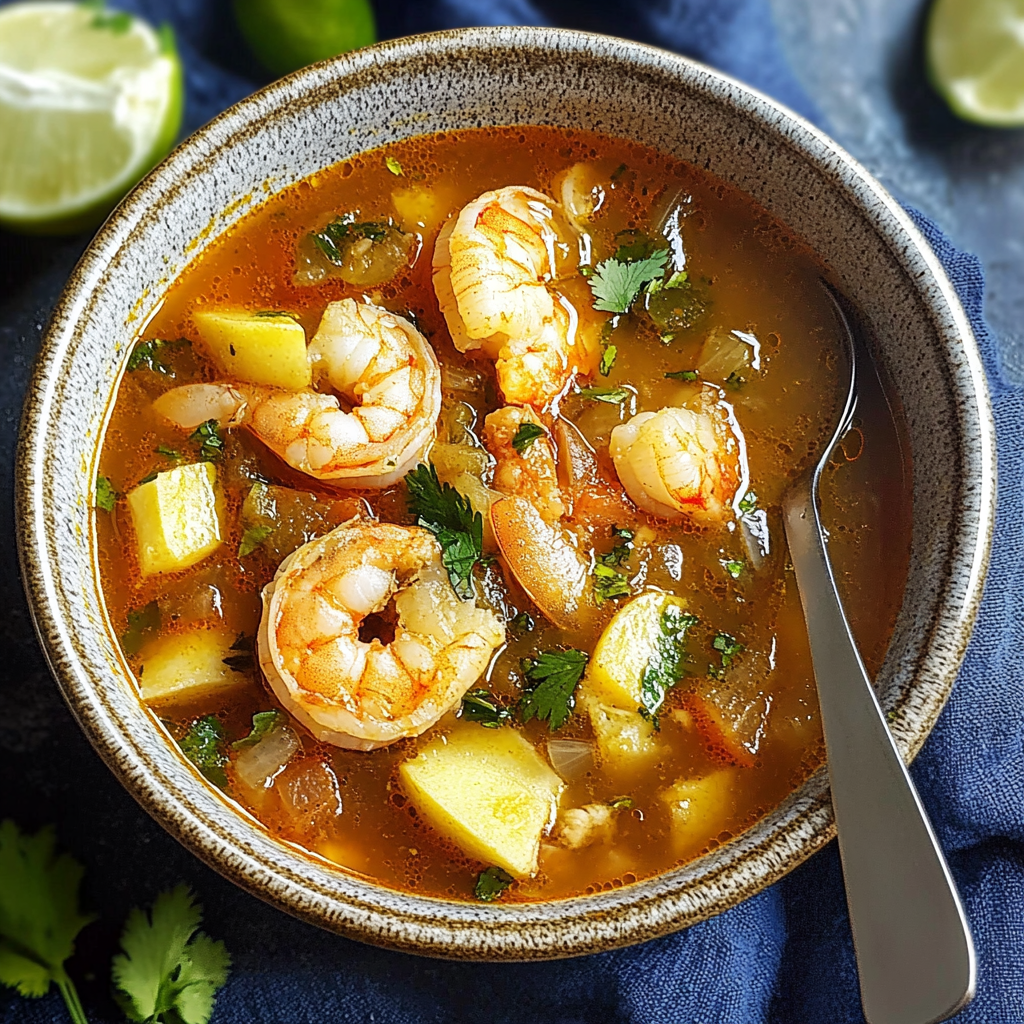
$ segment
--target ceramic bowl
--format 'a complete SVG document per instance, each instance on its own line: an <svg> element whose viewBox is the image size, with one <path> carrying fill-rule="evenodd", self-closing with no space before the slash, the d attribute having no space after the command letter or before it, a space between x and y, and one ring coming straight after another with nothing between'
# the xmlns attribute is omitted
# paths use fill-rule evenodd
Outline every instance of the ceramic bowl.
<svg viewBox="0 0 1024 1024"><path fill-rule="evenodd" d="M715 915L775 881L829 841L835 831L824 769L740 838L677 870L649 880L581 898L510 906L450 902L387 890L280 842L208 784L184 761L139 700L109 627L97 576L91 507L99 444L133 338L180 270L268 196L327 165L390 141L442 130L522 123L580 127L638 140L703 167L748 193L807 240L828 264L861 318L869 343L903 405L913 465L913 541L906 597L877 686L901 749L908 759L918 751L950 693L978 608L992 529L995 486L994 433L980 358L968 322L934 254L897 203L833 141L785 108L720 74L673 54L611 38L549 29L499 28L456 31L385 43L305 69L249 97L188 139L127 198L97 235L67 285L44 341L25 407L18 466L17 512L24 579L40 637L64 696L99 753L135 798L188 848L248 891L307 921L364 941L424 954L475 959L549 958L593 952L652 938Z"/></svg>

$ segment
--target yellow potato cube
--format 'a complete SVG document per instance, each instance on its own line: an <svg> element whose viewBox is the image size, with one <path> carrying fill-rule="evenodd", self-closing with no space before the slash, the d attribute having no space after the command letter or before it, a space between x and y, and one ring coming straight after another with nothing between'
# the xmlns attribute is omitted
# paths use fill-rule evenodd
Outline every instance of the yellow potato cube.
<svg viewBox="0 0 1024 1024"><path fill-rule="evenodd" d="M696 853L705 847L726 829L734 807L735 769L723 769L703 777L680 780L662 792L659 797L667 805L670 815L674 846L679 855Z"/></svg>
<svg viewBox="0 0 1024 1024"><path fill-rule="evenodd" d="M663 751L651 720L645 720L637 711L618 708L592 698L585 701L600 754L602 767L609 773L621 776L631 776L658 758Z"/></svg>
<svg viewBox="0 0 1024 1024"><path fill-rule="evenodd" d="M522 735L512 728L488 729L469 724L426 745L417 756L401 764L400 777L412 801L430 824L471 856L489 865L499 866L520 879L535 874L541 837L554 821L563 783Z"/></svg>
<svg viewBox="0 0 1024 1024"><path fill-rule="evenodd" d="M139 683L143 700L150 704L192 703L245 682L247 677L230 668L224 661L233 654L234 635L224 630L201 629L160 637L146 646L142 652Z"/></svg>
<svg viewBox="0 0 1024 1024"><path fill-rule="evenodd" d="M410 231L420 227L427 233L438 227L445 219L453 203L452 197L445 192L423 187L397 188L392 194L392 201L402 223L403 230Z"/></svg>
<svg viewBox="0 0 1024 1024"><path fill-rule="evenodd" d="M307 355L306 336L301 325L285 314L257 313L227 309L198 310L193 316L201 337L222 370L232 379L293 390L311 386L311 369Z"/></svg>
<svg viewBox="0 0 1024 1024"><path fill-rule="evenodd" d="M216 467L207 461L195 464L180 466L158 474L153 480L139 485L128 494L127 499L136 535L140 568L144 575L175 571L194 565L215 550L221 543L224 536L218 492Z"/></svg>
<svg viewBox="0 0 1024 1024"><path fill-rule="evenodd" d="M587 689L605 703L634 711L643 705L641 688L643 674L655 650L661 631L661 616L666 607L672 603L685 609L685 602L679 598L665 593L649 592L641 594L619 610L611 620L600 637L588 666L586 680Z"/></svg>

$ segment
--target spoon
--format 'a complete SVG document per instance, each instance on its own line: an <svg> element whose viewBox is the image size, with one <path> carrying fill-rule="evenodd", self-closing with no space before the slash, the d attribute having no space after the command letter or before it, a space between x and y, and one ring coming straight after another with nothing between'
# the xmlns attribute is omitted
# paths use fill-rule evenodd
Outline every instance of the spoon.
<svg viewBox="0 0 1024 1024"><path fill-rule="evenodd" d="M966 1005L975 994L976 966L972 939L955 886L923 806L890 733L847 622L833 576L818 507L819 482L830 455L851 424L856 404L856 352L853 331L832 289L828 289L844 334L850 376L844 412L818 463L791 487L783 500L783 519L809 637L827 754L830 783L850 919L859 972L862 1007L868 1024L929 1024L947 1019Z"/></svg>

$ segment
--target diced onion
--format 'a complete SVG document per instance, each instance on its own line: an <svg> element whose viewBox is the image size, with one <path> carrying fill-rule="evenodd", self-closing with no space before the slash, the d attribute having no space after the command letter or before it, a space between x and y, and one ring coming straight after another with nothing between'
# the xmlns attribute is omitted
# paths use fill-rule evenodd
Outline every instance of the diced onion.
<svg viewBox="0 0 1024 1024"><path fill-rule="evenodd" d="M278 725L254 745L245 749L235 761L235 771L239 779L247 786L253 789L261 789L271 784L273 780L284 768L299 748L300 744L295 732L288 725Z"/></svg>
<svg viewBox="0 0 1024 1024"><path fill-rule="evenodd" d="M549 739L547 743L548 756L553 769L564 781L571 782L581 777L594 766L593 747L589 742L569 739Z"/></svg>

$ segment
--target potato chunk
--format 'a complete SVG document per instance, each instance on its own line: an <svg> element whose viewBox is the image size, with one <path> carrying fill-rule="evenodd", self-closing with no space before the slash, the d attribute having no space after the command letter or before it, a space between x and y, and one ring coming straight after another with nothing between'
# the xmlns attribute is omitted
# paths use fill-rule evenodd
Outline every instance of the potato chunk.
<svg viewBox="0 0 1024 1024"><path fill-rule="evenodd" d="M128 494L127 499L136 535L140 568L144 575L176 571L196 564L216 549L222 542L224 535L217 486L217 469L212 463L202 462L178 467L158 474L153 480L140 484Z"/></svg>
<svg viewBox="0 0 1024 1024"><path fill-rule="evenodd" d="M679 598L665 593L649 592L641 594L618 611L603 632L596 646L588 667L586 681L587 689L605 703L633 711L643 706L642 683L644 672L655 653L662 626L662 613L671 603L685 609L685 602Z"/></svg>
<svg viewBox="0 0 1024 1024"><path fill-rule="evenodd" d="M696 853L714 839L725 829L733 808L733 789L735 781L735 769L724 769L700 778L680 780L659 794L669 809L674 846L679 855Z"/></svg>
<svg viewBox="0 0 1024 1024"><path fill-rule="evenodd" d="M622 777L636 774L640 769L656 760L662 752L652 721L644 718L635 710L627 710L609 705L591 697L586 703L591 723L599 748L602 767L610 774Z"/></svg>
<svg viewBox="0 0 1024 1024"><path fill-rule="evenodd" d="M217 694L246 681L246 677L230 668L224 661L233 654L234 634L220 630L200 629L160 637L146 646L142 652L139 683L143 700L150 704L192 703Z"/></svg>
<svg viewBox="0 0 1024 1024"><path fill-rule="evenodd" d="M434 828L453 841L469 855L487 864L502 867L516 877L528 877L536 872L541 836L554 821L563 784L522 735L510 728L491 730L469 725L427 744L416 757L403 763L400 768L402 782L414 804Z"/></svg>
<svg viewBox="0 0 1024 1024"><path fill-rule="evenodd" d="M285 314L257 313L228 309L198 310L193 316L201 337L223 372L234 380L295 390L311 386L311 369L307 356L306 335L301 325Z"/></svg>

